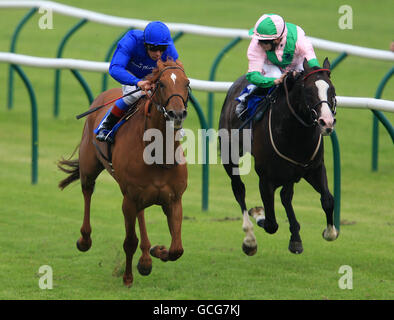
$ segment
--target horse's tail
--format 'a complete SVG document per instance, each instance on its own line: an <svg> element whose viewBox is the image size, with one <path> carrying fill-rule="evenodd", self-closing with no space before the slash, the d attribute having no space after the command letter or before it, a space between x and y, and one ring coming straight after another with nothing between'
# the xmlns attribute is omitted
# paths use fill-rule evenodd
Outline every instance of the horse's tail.
<svg viewBox="0 0 394 320"><path fill-rule="evenodd" d="M63 158L57 164L58 168L62 171L69 174L70 175L66 178L60 181L58 187L63 190L66 187L71 183L79 179L80 178L79 165L79 159L71 160L71 158L75 153L79 146L77 146L70 158L70 159L67 160Z"/></svg>

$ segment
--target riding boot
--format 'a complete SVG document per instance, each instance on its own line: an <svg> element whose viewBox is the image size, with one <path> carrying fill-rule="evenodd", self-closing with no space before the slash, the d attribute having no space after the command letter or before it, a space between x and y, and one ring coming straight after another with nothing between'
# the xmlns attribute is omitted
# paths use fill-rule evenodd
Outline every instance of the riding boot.
<svg viewBox="0 0 394 320"><path fill-rule="evenodd" d="M235 110L235 112L238 118L242 119L244 117L245 113L247 110L247 106L250 95L256 90L257 86L250 84L243 90L241 95L236 99L239 103L236 107Z"/></svg>
<svg viewBox="0 0 394 320"><path fill-rule="evenodd" d="M256 85L250 85L244 90L249 90L236 99L236 100L241 102L236 106L236 108L235 112L240 119L244 119L246 114L249 99L253 95L262 97L262 98L268 95L272 87L265 88L254 86ZM255 118L257 121L261 119L262 116L264 111L262 112L260 111L256 116Z"/></svg>
<svg viewBox="0 0 394 320"><path fill-rule="evenodd" d="M237 117L241 119L243 116L243 115L247 109L247 97L239 103L236 107L235 112L237 116Z"/></svg>
<svg viewBox="0 0 394 320"><path fill-rule="evenodd" d="M115 124L119 121L120 117L116 116L111 112L108 112L97 129L94 131L97 132L96 137L96 139L103 142L106 141L112 144L115 142L110 134Z"/></svg>

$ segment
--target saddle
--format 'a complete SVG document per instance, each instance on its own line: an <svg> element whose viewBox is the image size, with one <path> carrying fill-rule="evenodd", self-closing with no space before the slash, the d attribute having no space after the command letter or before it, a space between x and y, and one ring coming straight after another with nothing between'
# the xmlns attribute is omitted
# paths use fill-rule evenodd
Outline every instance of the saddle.
<svg viewBox="0 0 394 320"><path fill-rule="evenodd" d="M135 115L139 108L137 107L137 103L132 104L130 107L123 117L120 119L118 123L114 125L113 129L109 133L108 135L112 137L114 142L116 134L120 127L134 115ZM108 163L110 167L112 172L114 172L114 170L112 166L112 143L108 142L106 143L107 147L107 155L104 154L104 153L97 143L96 139L92 139L93 144L99 153Z"/></svg>
<svg viewBox="0 0 394 320"><path fill-rule="evenodd" d="M239 128L241 130L249 124L251 128L252 123L259 122L263 117L265 112L276 100L277 85L270 88L266 94L264 95L259 94L258 89L257 92L253 93L248 96L247 105L247 116Z"/></svg>

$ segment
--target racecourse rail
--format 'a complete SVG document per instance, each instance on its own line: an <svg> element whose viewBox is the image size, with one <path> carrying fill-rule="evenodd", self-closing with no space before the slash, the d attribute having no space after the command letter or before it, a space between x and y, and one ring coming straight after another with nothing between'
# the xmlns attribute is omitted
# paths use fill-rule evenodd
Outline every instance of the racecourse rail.
<svg viewBox="0 0 394 320"><path fill-rule="evenodd" d="M37 57L20 54L4 52L0 52L0 62L4 62L16 65L22 65L34 67L56 69L74 69L88 71L93 71L107 73L109 68L109 62L98 62L86 60L63 58L51 58ZM360 97L352 97L336 96L338 106L350 108L357 108L378 110L394 113L394 101L380 99ZM233 82L208 81L189 78L190 82L190 87L195 90L217 92L227 92Z"/></svg>
<svg viewBox="0 0 394 320"><path fill-rule="evenodd" d="M37 179L38 136L37 131L38 121L37 108L33 89L28 79L19 66L23 65L42 68L48 68L92 71L108 73L109 63L83 60L59 58L50 58L36 57L12 53L0 52L0 62L6 62L12 64L24 82L28 90L32 106L32 150L33 158L32 162L33 184ZM378 99L357 97L347 97L337 96L337 104L341 107L349 107L364 108L392 112L394 112L394 101ZM190 78L190 85L192 89L208 91L226 92L233 82L204 81ZM334 193L337 203L339 203L340 191L338 191L340 181L339 146L335 132L332 139L334 152ZM336 212L336 225L339 231L340 224L339 221L339 206ZM201 120L201 111L196 101L191 100L199 114ZM394 142L394 134L390 123L388 123L386 128L391 128L391 135ZM203 204L203 208L207 209L208 204ZM207 159L207 150L203 159ZM205 129L209 128L205 124Z"/></svg>
<svg viewBox="0 0 394 320"><path fill-rule="evenodd" d="M29 94L32 107L32 184L37 182L38 132L37 128L38 124L37 110L34 91L30 81L19 65L23 65L55 69L55 90L54 113L56 117L58 113L59 78L61 69L69 69L77 79L83 88L90 102L93 100L93 95L87 83L77 70L95 71L103 73L103 90L105 90L110 57L118 40L124 33L119 36L108 51L105 62L97 62L82 60L61 58L64 47L69 38L88 21L120 27L124 27L128 30L135 28L143 29L150 21L117 17L69 6L50 1L19 1L0 1L0 8L31 8L17 26L11 40L10 52L0 52L0 62L10 63L9 74L9 95L8 108L12 108L12 75L13 71L17 72L26 86ZM22 27L38 8L81 19L64 37L58 48L57 58L46 58L15 54L16 41ZM197 90L208 91L208 122L196 99L191 94L191 101L196 109L202 128L207 129L213 127L213 92L226 92L233 82L214 82L217 67L224 55L239 42L243 39L249 39L248 30L228 28L223 28L166 22L172 32L177 32L174 37L174 42L185 33L217 37L231 38L230 42L218 54L212 66L209 81L191 79L191 88ZM380 111L394 112L394 101L369 98L353 97L343 97L337 96L337 100L340 107L363 108L371 109L374 114L373 135L373 154L372 169L377 171L377 156L378 120L384 124L394 143L394 131L392 125ZM389 51L361 47L309 37L315 48L342 53L331 64L332 69L349 55L388 61L394 61L394 53ZM340 190L340 174L339 145L335 131L331 137L334 154L334 196L336 200L335 217L335 224L339 230ZM203 211L208 209L208 163L203 166ZM374 98L380 98L385 85L394 73L394 68L391 68L380 83ZM208 158L208 139L205 143L205 152L203 160Z"/></svg>
<svg viewBox="0 0 394 320"><path fill-rule="evenodd" d="M143 29L149 22L145 20L125 18L108 15L95 12L66 5L50 1L30 1L15 0L11 1L0 1L0 8L43 8L64 15L87 20L93 22L127 28L131 27ZM390 61L394 61L394 53L389 51L366 48L358 46L324 40L312 37L309 37L314 47L330 51L341 52L346 52L349 54L363 57ZM232 38L239 37L243 39L249 39L248 30L242 29L213 27L179 23L166 23L171 31L215 37L219 37Z"/></svg>

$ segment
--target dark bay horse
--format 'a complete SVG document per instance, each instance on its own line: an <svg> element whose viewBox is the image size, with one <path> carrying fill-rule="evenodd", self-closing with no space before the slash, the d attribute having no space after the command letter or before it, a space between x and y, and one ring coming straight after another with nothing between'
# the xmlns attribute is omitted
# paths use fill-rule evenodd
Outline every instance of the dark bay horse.
<svg viewBox="0 0 394 320"><path fill-rule="evenodd" d="M259 188L264 207L258 207L248 210L245 201L245 187L239 175L234 174L239 165L239 160L223 161L226 172L231 179L231 184L234 195L241 208L243 216L243 229L246 234L243 243L243 251L250 256L257 252L257 243L249 215L256 219L256 223L271 235L276 232L278 228L274 208L274 193L277 188L281 186L280 197L289 221L291 235L288 249L293 253L300 253L304 250L299 232L300 226L296 219L292 205L293 191L294 184L303 178L321 195L321 205L326 215L327 227L323 232L324 239L331 241L339 237L333 222L334 199L328 188L326 170L324 163L324 152L322 135L328 135L333 131L335 124L335 113L336 105L335 90L330 78L330 65L326 57L322 69L316 67L310 68L304 59L304 71L297 73L288 73L282 84L277 88L276 97L260 121L253 124L251 150L244 150L240 152L240 158L246 151L250 151L255 160L255 170L259 177ZM249 82L242 76L230 87L223 105L220 118L219 128L229 131L235 128L239 128L241 124L234 112L237 103L235 99ZM241 145L238 150L243 150Z"/></svg>
<svg viewBox="0 0 394 320"><path fill-rule="evenodd" d="M164 261L175 261L183 254L181 235L182 213L182 197L187 185L187 168L185 163L168 162L146 164L144 151L148 143L143 135L151 129L161 133L164 141L174 143L173 148L164 148L164 158L167 150L173 153L181 147L176 137L177 129L180 129L187 114L186 107L188 97L189 81L182 67L174 62L169 60L165 62L158 61L157 67L148 78L155 83L155 88L149 97L145 96L138 102L135 113L118 130L112 150L112 166L105 158L106 151L109 145L96 140L93 131L98 125L106 112L112 105L90 114L85 123L77 160L61 160L58 165L61 170L70 175L59 183L59 187L63 189L73 181L80 179L84 198L84 217L81 229L81 236L77 242L77 246L80 251L87 251L91 246L90 203L96 179L105 168L119 184L123 197L123 203L122 207L125 223L126 235L123 246L126 256L126 267L123 277L123 281L126 286L131 286L133 281L132 268L132 259L138 244L138 240L135 230L136 217L139 224L142 255L139 260L137 268L141 275L148 275L152 268L152 260L150 254ZM160 205L167 217L168 224L172 239L169 250L164 246L156 246L152 248L147 233L144 217L144 209L153 205ZM100 94L91 105L91 109L115 98L121 95L121 89L111 89ZM171 123L173 130L166 130Z"/></svg>

